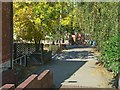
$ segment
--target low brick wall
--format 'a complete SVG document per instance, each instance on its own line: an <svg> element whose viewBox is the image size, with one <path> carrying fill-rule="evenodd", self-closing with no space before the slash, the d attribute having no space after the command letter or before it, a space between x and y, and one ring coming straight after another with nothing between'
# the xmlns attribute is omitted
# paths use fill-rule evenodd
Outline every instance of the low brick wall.
<svg viewBox="0 0 120 90"><path fill-rule="evenodd" d="M53 84L53 73L51 71L47 70L46 70L38 76L38 79L40 83L40 88L51 88Z"/></svg>
<svg viewBox="0 0 120 90"><path fill-rule="evenodd" d="M18 86L17 86L16 90L22 90L26 88L35 88L36 87L37 89L36 85L38 84L37 81L38 83L37 76L38 75L32 75L29 77L23 82Z"/></svg>
<svg viewBox="0 0 120 90"><path fill-rule="evenodd" d="M15 89L15 85L13 84L6 84L0 88L0 90L14 90Z"/></svg>
<svg viewBox="0 0 120 90"><path fill-rule="evenodd" d="M18 82L17 75L15 71L16 70L9 69L7 70L2 72L2 85L11 83L12 84L16 84Z"/></svg>
<svg viewBox="0 0 120 90"><path fill-rule="evenodd" d="M15 90L21 90L29 88L34 88L32 89L37 88L51 88L53 84L53 75L51 71L47 70L43 71L40 75L32 75L29 77L22 83L18 86L17 87Z"/></svg>
<svg viewBox="0 0 120 90"><path fill-rule="evenodd" d="M53 84L53 74L50 70L47 70L43 71L40 75L34 74L33 74L30 76L23 82L15 88L15 84L6 84L0 88L0 90L19 90L34 89L38 89L42 88L46 89L44 88L48 89L52 88ZM9 73L8 77L10 75Z"/></svg>

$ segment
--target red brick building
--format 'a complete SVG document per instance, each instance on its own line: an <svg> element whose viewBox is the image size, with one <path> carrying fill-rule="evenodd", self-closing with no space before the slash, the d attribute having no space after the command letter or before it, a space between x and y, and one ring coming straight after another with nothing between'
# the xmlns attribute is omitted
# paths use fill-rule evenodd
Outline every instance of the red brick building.
<svg viewBox="0 0 120 90"><path fill-rule="evenodd" d="M2 25L1 24L2 28L0 30L1 30L0 33L1 31L2 35L0 38L2 39L0 43L1 43L1 46L2 50L0 50L0 51L2 54L2 56L0 64L2 64L2 66L4 69L10 67L10 35L11 37L10 32L10 3L5 3L1 2L0 4L1 10L2 13L0 13L1 14L3 15L0 15L2 20L0 20Z"/></svg>
<svg viewBox="0 0 120 90"><path fill-rule="evenodd" d="M11 64L12 58L12 54L10 52L14 50L11 48L12 46L12 34L13 36L12 30L13 32L12 27L13 29L12 22L12 15L13 13L11 8L12 4L9 2L0 2L0 86L5 84L8 83L14 83L15 81L14 70L10 69L7 68L13 67L12 66L12 62Z"/></svg>

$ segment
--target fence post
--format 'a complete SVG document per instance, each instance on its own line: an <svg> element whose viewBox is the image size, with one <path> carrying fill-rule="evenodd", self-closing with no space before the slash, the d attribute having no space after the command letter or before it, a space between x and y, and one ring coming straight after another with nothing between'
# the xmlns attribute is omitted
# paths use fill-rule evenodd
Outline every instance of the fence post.
<svg viewBox="0 0 120 90"><path fill-rule="evenodd" d="M24 57L26 58L26 62L25 66L27 66L27 55Z"/></svg>
<svg viewBox="0 0 120 90"><path fill-rule="evenodd" d="M22 65L22 58L20 56L20 65Z"/></svg>
<svg viewBox="0 0 120 90"><path fill-rule="evenodd" d="M43 48L44 44L42 42L41 44L41 58L42 64L44 64L43 55Z"/></svg>
<svg viewBox="0 0 120 90"><path fill-rule="evenodd" d="M24 58L25 62L24 60L24 65L26 68L27 64L27 55L25 55Z"/></svg>
<svg viewBox="0 0 120 90"><path fill-rule="evenodd" d="M26 55L24 55L24 66L26 66Z"/></svg>
<svg viewBox="0 0 120 90"><path fill-rule="evenodd" d="M44 44L42 42L41 45L41 50L43 51Z"/></svg>
<svg viewBox="0 0 120 90"><path fill-rule="evenodd" d="M22 47L23 49L23 50L22 54L25 55L26 53L25 54L26 48L26 44L24 42L22 46L24 47Z"/></svg>
<svg viewBox="0 0 120 90"><path fill-rule="evenodd" d="M30 47L29 43L27 43L28 51L28 56L30 53Z"/></svg>
<svg viewBox="0 0 120 90"><path fill-rule="evenodd" d="M14 43L14 60L17 56L17 43Z"/></svg>

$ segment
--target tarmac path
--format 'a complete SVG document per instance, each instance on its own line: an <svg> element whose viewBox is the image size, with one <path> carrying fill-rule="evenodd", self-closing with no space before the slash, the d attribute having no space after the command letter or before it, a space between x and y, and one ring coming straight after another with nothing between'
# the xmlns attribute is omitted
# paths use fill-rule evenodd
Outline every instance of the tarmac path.
<svg viewBox="0 0 120 90"><path fill-rule="evenodd" d="M90 48L84 48L76 47L78 48L71 47L73 48L68 47L70 48L66 50L64 50L60 53L53 56L52 59L51 63L41 66L38 73L40 73L44 70L48 69L52 71L53 72L54 84L56 88L60 88L59 87L63 88L72 87L76 88L83 87L101 88L109 88L113 87L109 84L112 78L112 74L108 72L105 68L102 68L95 64L97 62L97 58L92 50L94 49Z"/></svg>

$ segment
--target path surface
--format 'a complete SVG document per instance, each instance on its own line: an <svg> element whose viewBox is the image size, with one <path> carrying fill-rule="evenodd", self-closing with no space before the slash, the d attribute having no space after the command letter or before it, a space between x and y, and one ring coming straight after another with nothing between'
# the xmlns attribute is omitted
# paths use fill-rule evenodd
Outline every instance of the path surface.
<svg viewBox="0 0 120 90"><path fill-rule="evenodd" d="M52 71L53 73L55 87L67 88L70 87L85 87L102 88L109 88L112 86L108 84L112 78L112 74L108 72L103 68L100 67L94 64L97 62L97 59L93 52L91 52L92 50L92 48L71 48L67 50L65 50L61 53L54 56L53 55L53 59L51 63L47 65L41 66L38 73L42 72L44 70L48 69Z"/></svg>

